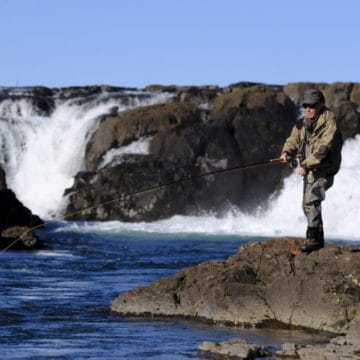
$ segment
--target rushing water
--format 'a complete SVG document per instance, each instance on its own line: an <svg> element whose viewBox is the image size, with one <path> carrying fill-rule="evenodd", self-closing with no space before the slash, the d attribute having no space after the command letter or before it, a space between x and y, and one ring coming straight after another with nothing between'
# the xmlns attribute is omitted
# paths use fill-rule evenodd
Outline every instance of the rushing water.
<svg viewBox="0 0 360 360"><path fill-rule="evenodd" d="M109 229L99 223L90 231L87 225L62 223L52 225L38 233L47 243L49 249L31 252L16 252L8 251L0 255L0 346L2 359L188 359L200 358L197 348L204 341L219 341L237 337L274 347L285 341L314 341L313 336L294 331L244 330L232 328L221 328L193 322L170 319L129 318L116 316L109 311L111 302L120 293L138 286L147 284L163 276L171 274L182 268L211 259L223 259L234 252L239 245L247 241L259 239L236 236L188 234L167 234Z"/></svg>
<svg viewBox="0 0 360 360"><path fill-rule="evenodd" d="M37 234L49 245L47 250L28 252L6 252L0 254L0 346L2 359L145 359L180 359L199 358L196 347L205 340L219 341L239 336L249 341L275 346L285 341L315 341L314 337L299 332L246 330L230 328L217 328L207 325L171 319L151 319L119 317L109 313L110 303L119 293L150 282L183 268L211 259L223 259L232 254L240 244L272 236L289 235L303 235L305 221L301 209L301 179L293 174L285 182L282 192L272 200L269 210L255 214L244 214L233 208L222 219L207 213L201 216L178 216L158 222L128 224L119 222L91 223L50 222ZM0 162L5 168L9 185L21 201L34 212L45 218L60 213L64 206L63 191L72 184L73 177L83 166L86 142L96 128L99 116L109 112L116 105L120 110L168 101L170 95L141 92L100 94L86 99L55 100L55 111L48 117L36 111L29 99L16 97L0 99ZM358 183L360 176L360 136L345 143L343 151L343 163L334 185L327 193L327 199L324 204L324 221L327 239L359 244L358 224L360 217L360 189ZM121 162L121 153L147 153L149 139L144 138L126 147L112 150L105 156L103 165L116 156ZM28 91L19 89L15 95Z"/></svg>

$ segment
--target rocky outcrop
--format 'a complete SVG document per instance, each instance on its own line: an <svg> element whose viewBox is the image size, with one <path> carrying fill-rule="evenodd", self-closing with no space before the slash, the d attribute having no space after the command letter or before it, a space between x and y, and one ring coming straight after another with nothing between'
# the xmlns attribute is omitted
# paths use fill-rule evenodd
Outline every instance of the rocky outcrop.
<svg viewBox="0 0 360 360"><path fill-rule="evenodd" d="M216 86L171 86L151 85L145 89L150 92L174 94L168 104L155 105L106 115L99 119L99 126L88 143L86 153L86 171L77 175L75 185L66 191L70 201L66 213L74 213L73 219L101 220L150 221L172 216L176 214L192 214L204 211L220 214L228 207L234 205L241 210L247 212L266 207L269 197L281 188L282 179L291 172L284 166L253 170L224 177L209 177L193 183L187 182L168 188L161 187L161 191L139 195L135 199L128 195L164 184L176 182L199 174L266 160L278 157L284 140L288 135L301 106L301 98L305 88L316 87L324 92L328 104L336 114L345 140L360 133L360 85L356 83L317 84L313 83L292 83L285 86L271 86L253 83L239 82L223 88ZM150 142L148 155L124 155L120 161L116 158L104 167L99 165L110 151L132 143L146 137ZM85 212L81 212L91 204L109 203ZM98 86L95 91L103 91ZM112 201L121 198L119 202Z"/></svg>
<svg viewBox="0 0 360 360"><path fill-rule="evenodd" d="M118 296L111 305L111 310L115 313L125 315L178 316L216 323L259 327L276 326L292 328L303 328L332 333L341 336L329 343L329 349L340 348L339 344L348 344L355 347L347 350L351 352L359 350L358 330L360 311L359 305L360 297L360 250L352 247L328 245L322 250L306 255L293 255L292 250L300 245L302 239L290 238L283 238L247 244L240 247L236 254L223 261L212 261L188 268L168 277L163 278L146 287L139 287Z"/></svg>
<svg viewBox="0 0 360 360"><path fill-rule="evenodd" d="M102 158L111 148L115 148L123 146L137 140L142 137L149 137L161 132L163 133L168 132L170 133L178 129L186 127L199 121L199 111L195 106L189 103L169 103L143 107L112 115L106 115L101 118L99 126L89 143L86 150L86 169L92 171L96 170Z"/></svg>
<svg viewBox="0 0 360 360"><path fill-rule="evenodd" d="M302 94L308 87L316 87L324 92L328 105L336 114L344 139L355 137L360 131L360 83L291 83L284 86L269 85L247 82L238 82L223 88L215 85L202 86L150 85L142 90L104 85L51 89L43 87L25 88L0 88L0 100L9 100L19 113L28 111L28 101L32 104L31 108L36 116L50 116L56 104L67 102L77 105L105 104L115 98L120 107L114 106L97 119L98 127L83 135L86 141L85 167L75 175L75 185L63 192L68 198L67 219L142 221L150 221L170 217L176 214L196 214L200 212L211 212L220 215L234 205L240 210L247 212L266 208L269 197L275 195L281 188L283 178L291 172L286 166L267 167L225 176L205 177L192 183L186 179L205 173L277 158L284 141L299 114ZM149 153L109 156L140 140L149 142ZM176 186L132 196L142 190L175 182ZM154 95L163 94L160 101L165 103L124 110L138 105L141 98L142 104L152 104L159 99ZM7 114L7 106L2 106L2 112Z"/></svg>
<svg viewBox="0 0 360 360"><path fill-rule="evenodd" d="M261 358L269 357L273 354L271 351L260 346L255 344L250 344L241 339L230 339L232 340L221 342L222 343L206 342L202 343L199 347L199 350L201 350L201 355L207 358L214 359L214 355L220 355L222 359L253 360Z"/></svg>
<svg viewBox="0 0 360 360"><path fill-rule="evenodd" d="M44 223L37 215L33 215L31 211L22 204L16 197L13 191L7 188L6 181L5 171L0 167L0 249L6 249L11 248L12 250L19 249L23 250L36 249L42 246L41 242L31 230L34 227L39 227Z"/></svg>
<svg viewBox="0 0 360 360"><path fill-rule="evenodd" d="M250 86L219 95L219 88L198 90L196 93L193 88L183 89L181 98L190 101L178 101L136 109L103 117L87 148L86 157L87 170L93 172L93 177L83 172L76 184L82 183L81 187L74 187L68 191L70 203L66 213L75 213L74 219L95 219L102 220L119 219L129 221L150 221L178 214L196 213L200 211L213 211L220 212L231 204L235 204L243 210L250 210L266 202L270 194L274 192L279 185L282 174L279 169L269 168L265 172L256 170L246 173L233 174L227 177L210 177L191 183L187 181L169 188L163 188L159 191L134 198L124 196L158 185L171 183L216 170L239 166L251 162L264 161L278 156L284 139L289 132L292 124L288 119L295 117L295 106L279 88L262 86ZM151 137L149 155L126 156L115 166L111 164L99 170L99 164L104 156L110 149L126 145L142 137ZM93 204L106 203L119 196L122 201L82 213L81 210ZM204 118L199 104L207 101L214 109L211 116ZM197 99L190 102L191 94Z"/></svg>
<svg viewBox="0 0 360 360"><path fill-rule="evenodd" d="M43 248L43 244L37 236L33 232L31 228L24 226L13 226L1 231L0 240L0 249L5 250L3 249L9 250L7 249L14 250L30 250L39 249Z"/></svg>
<svg viewBox="0 0 360 360"><path fill-rule="evenodd" d="M328 106L334 111L341 131L343 135L344 139L350 138L360 133L360 83L342 83L339 82L330 84L322 83L290 83L284 87L284 92L298 105L300 105L302 95L305 89L312 87L317 88L323 92Z"/></svg>
<svg viewBox="0 0 360 360"><path fill-rule="evenodd" d="M276 354L278 358L293 358L305 360L325 360L360 359L360 339L359 335L360 323L360 312L358 312L354 319L351 321L346 329L346 335L338 336L330 340L329 344L323 345L312 345L287 343L283 344L281 350L277 351Z"/></svg>

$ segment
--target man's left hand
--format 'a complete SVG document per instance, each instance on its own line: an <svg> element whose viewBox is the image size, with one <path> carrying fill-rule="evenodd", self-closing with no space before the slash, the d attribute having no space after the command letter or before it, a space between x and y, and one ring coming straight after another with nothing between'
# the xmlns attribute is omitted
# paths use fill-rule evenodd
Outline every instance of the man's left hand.
<svg viewBox="0 0 360 360"><path fill-rule="evenodd" d="M296 173L302 176L306 176L307 174L307 170L303 167L299 166L301 167L299 167L295 169Z"/></svg>

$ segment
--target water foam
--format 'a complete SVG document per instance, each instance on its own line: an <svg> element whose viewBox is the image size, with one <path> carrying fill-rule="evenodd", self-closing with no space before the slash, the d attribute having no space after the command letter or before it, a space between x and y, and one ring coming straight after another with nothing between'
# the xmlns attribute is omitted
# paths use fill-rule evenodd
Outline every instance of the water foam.
<svg viewBox="0 0 360 360"><path fill-rule="evenodd" d="M112 167L119 165L123 160L123 156L126 154L142 154L144 155L149 154L149 149L150 145L151 137L142 137L135 141L131 142L129 145L111 149L104 156L102 161L99 165L98 169L100 169L107 165L111 163Z"/></svg>
<svg viewBox="0 0 360 360"><path fill-rule="evenodd" d="M120 111L136 107L166 102L171 95L167 94L153 94L146 92L128 92L119 94L100 94L87 99L57 100L55 109L50 117L39 116L29 99L7 99L0 102L0 112L3 116L0 122L0 146L3 150L0 155L0 162L4 165L9 186L21 201L35 213L46 219L58 215L65 205L63 194L65 189L72 186L74 175L80 170L84 169L84 163L86 143L98 124L99 116L111 112L115 107Z"/></svg>
<svg viewBox="0 0 360 360"><path fill-rule="evenodd" d="M269 209L265 211L259 211L255 214L246 214L234 209L229 210L227 214L221 218L213 215L191 216L175 216L169 219L148 223L126 223L114 221L103 223L70 223L63 226L61 231L70 230L84 232L97 232L115 234L115 233L132 232L185 234L237 235L244 236L299 236L303 237L306 226L306 221L301 209L303 180L296 173L285 179L283 189L278 197L273 200ZM323 214L325 231L328 239L359 241L358 223L360 218L360 189L357 185L360 177L360 135L345 143L342 154L343 159L341 168L335 179L334 185L326 194L326 200L323 204Z"/></svg>
<svg viewBox="0 0 360 360"><path fill-rule="evenodd" d="M0 162L5 165L8 182L21 201L34 212L46 219L59 212L65 205L63 195L64 189L72 185L74 175L83 168L86 142L96 128L99 116L109 112L116 105L119 111L134 107L169 101L170 94L150 95L143 92L123 92L118 94L103 94L95 95L88 99L57 100L55 110L49 118L38 113L29 99L8 99L0 101ZM288 235L303 236L306 223L301 209L302 179L294 174L285 180L283 189L279 196L272 200L270 208L266 211L259 211L255 214L245 214L235 209L230 209L222 219L210 214L199 216L176 216L170 219L148 223L131 224L118 222L78 224L71 223L66 226L78 231L99 231L103 232L142 231L150 233L188 233L261 236L277 236ZM360 135L346 142L343 149L343 160L340 172L336 177L334 185L326 194L327 198L323 205L324 223L327 237L342 239L359 240L358 223L360 216L360 188L357 183L360 176ZM110 151L104 159L103 166L116 158L120 161L124 153L147 153L149 139L142 139L125 147Z"/></svg>

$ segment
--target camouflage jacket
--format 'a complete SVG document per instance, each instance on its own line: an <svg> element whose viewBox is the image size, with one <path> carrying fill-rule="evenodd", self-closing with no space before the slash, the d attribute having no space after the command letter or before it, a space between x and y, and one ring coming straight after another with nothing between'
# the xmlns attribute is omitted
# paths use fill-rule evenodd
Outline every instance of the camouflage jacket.
<svg viewBox="0 0 360 360"><path fill-rule="evenodd" d="M340 168L341 158L342 136L338 129L334 114L325 107L308 129L305 123L309 121L304 117L294 126L290 135L285 142L282 151L287 153L291 156L299 155L301 162L301 166L312 172L315 177L320 177L326 175L335 175Z"/></svg>

